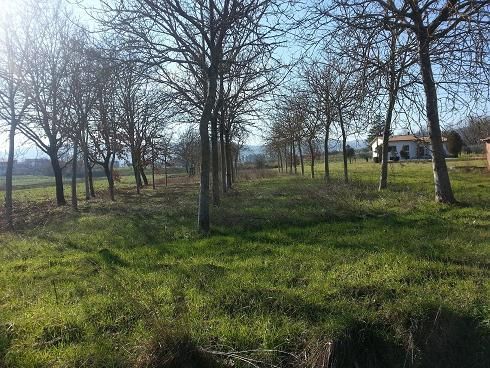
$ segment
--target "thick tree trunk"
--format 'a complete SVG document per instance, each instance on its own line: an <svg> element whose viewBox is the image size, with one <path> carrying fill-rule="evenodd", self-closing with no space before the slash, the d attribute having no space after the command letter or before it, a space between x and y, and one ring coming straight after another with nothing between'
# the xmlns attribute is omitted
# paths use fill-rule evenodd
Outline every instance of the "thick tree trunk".
<svg viewBox="0 0 490 368"><path fill-rule="evenodd" d="M77 180L78 158L78 142L76 141L74 142L73 151L72 171L71 192L71 201L72 207L74 210L78 210L77 186Z"/></svg>
<svg viewBox="0 0 490 368"><path fill-rule="evenodd" d="M314 178L315 176L315 160L314 149L313 145L311 141L308 141L309 151L310 149L311 161L311 177Z"/></svg>
<svg viewBox="0 0 490 368"><path fill-rule="evenodd" d="M218 115L216 110L212 115L211 124L211 150L212 172L212 200L214 206L220 206L220 182L219 167L219 163L218 130Z"/></svg>
<svg viewBox="0 0 490 368"><path fill-rule="evenodd" d="M429 132L432 148L432 158L434 182L435 194L435 198L436 202L449 203L454 203L456 202L452 189L446 164L438 111L438 107L437 94L435 82L433 77L430 53L429 37L425 28L418 31L419 53L419 59L422 76L426 98L426 110L428 121Z"/></svg>
<svg viewBox="0 0 490 368"><path fill-rule="evenodd" d="M50 153L50 159L55 178L56 197L57 205L60 206L66 205L66 202L64 194L63 178L62 169L60 165L58 157L57 153Z"/></svg>
<svg viewBox="0 0 490 368"><path fill-rule="evenodd" d="M149 183L148 179L144 171L144 169L142 165L141 164L139 165L141 177L142 179L142 181L146 187L147 185L148 187Z"/></svg>
<svg viewBox="0 0 490 368"><path fill-rule="evenodd" d="M108 183L109 194L110 196L111 201L115 201L114 178L113 180L113 170L114 156L110 161L108 160L105 161L103 166L104 170Z"/></svg>
<svg viewBox="0 0 490 368"><path fill-rule="evenodd" d="M139 159L133 149L132 148L131 157L132 164L133 170L133 172L135 180L137 192L137 194L140 194L140 190L142 186L141 179L141 177L139 167Z"/></svg>
<svg viewBox="0 0 490 368"><path fill-rule="evenodd" d="M223 193L227 193L227 182L226 178L227 173L226 154L226 149L224 139L224 125L222 121L220 124L220 142L221 164L221 176Z"/></svg>
<svg viewBox="0 0 490 368"><path fill-rule="evenodd" d="M346 144L347 140L345 128L342 113L339 107L339 116L340 124L342 135L342 143L343 159L344 179L345 183L348 183L348 168L347 153Z"/></svg>
<svg viewBox="0 0 490 368"><path fill-rule="evenodd" d="M329 123L326 127L324 142L324 168L325 172L324 177L327 182L330 180L329 161L329 137L330 125Z"/></svg>
<svg viewBox="0 0 490 368"><path fill-rule="evenodd" d="M13 105L13 101L11 101L11 119L9 135L9 146L7 166L6 173L5 196L6 225L12 231L14 227L13 216L13 172L15 149L15 138L17 123L15 116L15 110Z"/></svg>
<svg viewBox="0 0 490 368"><path fill-rule="evenodd" d="M208 71L208 87L206 97L206 101L201 115L199 127L201 146L201 175L199 197L198 228L201 233L208 233L210 228L209 203L209 194L210 164L210 153L209 130L209 125L212 117L213 109L215 105L217 89L218 75L217 65L212 65Z"/></svg>
<svg viewBox="0 0 490 368"><path fill-rule="evenodd" d="M135 179L136 184L137 194L140 194L141 183L141 179L139 171L136 163L133 162L132 166L133 168L133 172Z"/></svg>
<svg viewBox="0 0 490 368"><path fill-rule="evenodd" d="M304 162L302 150L301 143L300 139L299 138L297 142L298 144L298 149L300 157L300 161L301 167L302 176L304 176L305 172L304 167Z"/></svg>
<svg viewBox="0 0 490 368"><path fill-rule="evenodd" d="M278 171L280 174L283 170L283 165L281 151L280 149L276 152L278 152Z"/></svg>
<svg viewBox="0 0 490 368"><path fill-rule="evenodd" d="M93 179L93 168L89 163L88 168L88 176L89 184L90 194L92 198L95 198L96 196Z"/></svg>

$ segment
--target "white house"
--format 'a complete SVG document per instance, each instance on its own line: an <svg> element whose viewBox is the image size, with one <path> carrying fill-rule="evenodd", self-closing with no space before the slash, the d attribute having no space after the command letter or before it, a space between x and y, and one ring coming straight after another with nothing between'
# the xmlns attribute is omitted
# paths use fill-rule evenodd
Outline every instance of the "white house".
<svg viewBox="0 0 490 368"><path fill-rule="evenodd" d="M396 135L389 138L389 160L420 159L430 159L432 156L432 148L429 137L416 136L416 135L411 134L409 135ZM383 142L383 137L379 136L373 140L370 144L374 161L381 161L381 149ZM446 155L448 154L447 147L447 139L443 137L443 144Z"/></svg>

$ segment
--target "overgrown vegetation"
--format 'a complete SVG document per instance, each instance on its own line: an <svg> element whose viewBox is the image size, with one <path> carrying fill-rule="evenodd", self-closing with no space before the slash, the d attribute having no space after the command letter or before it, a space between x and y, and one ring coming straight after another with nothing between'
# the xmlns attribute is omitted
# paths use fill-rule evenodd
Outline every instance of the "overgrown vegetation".
<svg viewBox="0 0 490 368"><path fill-rule="evenodd" d="M341 163L332 164L332 183L285 175L248 175L262 179L243 181L223 199L224 205L212 215L216 218L210 236L203 237L195 230L196 184L181 182L137 195L127 182L114 203L102 200L80 203L79 214L67 208L57 208L41 222L26 222L17 233L0 233L0 367L189 367L240 366L319 367L352 367L408 366L423 367L487 367L490 362L490 197L488 173L473 167L485 165L480 161L454 161L450 165L459 167L472 166L473 170L450 169L454 189L461 203L455 207L432 203L430 163L392 164L389 190L376 192L378 166L370 163L352 163L352 183L343 184Z"/></svg>

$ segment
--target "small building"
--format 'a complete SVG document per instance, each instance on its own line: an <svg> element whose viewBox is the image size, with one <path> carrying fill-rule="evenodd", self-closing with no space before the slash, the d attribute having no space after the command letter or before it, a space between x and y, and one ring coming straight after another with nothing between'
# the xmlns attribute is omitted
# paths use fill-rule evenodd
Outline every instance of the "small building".
<svg viewBox="0 0 490 368"><path fill-rule="evenodd" d="M23 165L26 167L32 168L33 169L49 167L50 165L51 164L49 159L45 158L40 158L42 159L37 158L35 159L26 159L23 161Z"/></svg>
<svg viewBox="0 0 490 368"><path fill-rule="evenodd" d="M426 159L432 159L432 147L429 137L418 136L412 134L408 135L395 135L389 138L389 160L403 160ZM381 161L381 152L383 141L383 137L379 136L370 143L373 157L373 161L377 162ZM443 137L443 143L445 154L448 155L447 144L447 139Z"/></svg>
<svg viewBox="0 0 490 368"><path fill-rule="evenodd" d="M482 141L485 145L485 149L487 161L487 166L490 171L490 135L489 137L482 139Z"/></svg>
<svg viewBox="0 0 490 368"><path fill-rule="evenodd" d="M5 175L7 170L8 165L8 161L0 161L0 175ZM14 160L13 163L15 166L17 162L17 160Z"/></svg>

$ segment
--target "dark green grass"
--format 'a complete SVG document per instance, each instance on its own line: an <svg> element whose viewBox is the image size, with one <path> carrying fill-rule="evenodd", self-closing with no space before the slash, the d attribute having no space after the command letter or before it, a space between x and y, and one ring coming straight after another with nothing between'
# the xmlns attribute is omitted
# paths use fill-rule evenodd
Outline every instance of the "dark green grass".
<svg viewBox="0 0 490 368"><path fill-rule="evenodd" d="M490 318L490 176L482 170L451 169L451 177L459 205L449 206L433 204L430 164L393 165L390 190L379 194L375 189L378 165L360 163L351 165L353 183L346 185L340 182L340 165L333 165L334 181L327 185L321 180L287 176L242 182L224 198L221 209L212 209L213 227L209 238L195 233L196 186L192 184L144 191L141 196L121 191L115 204L100 200L81 205L78 215L67 209L56 210L50 220L38 226L25 227L19 234L0 234L0 366L15 367L122 367L151 364L160 347L167 358L173 342L224 359L224 363L247 366L243 359L256 359L258 366L312 366L329 342L336 341L365 364L368 358L384 356L381 366L403 366L404 362L425 367L488 366Z"/></svg>

